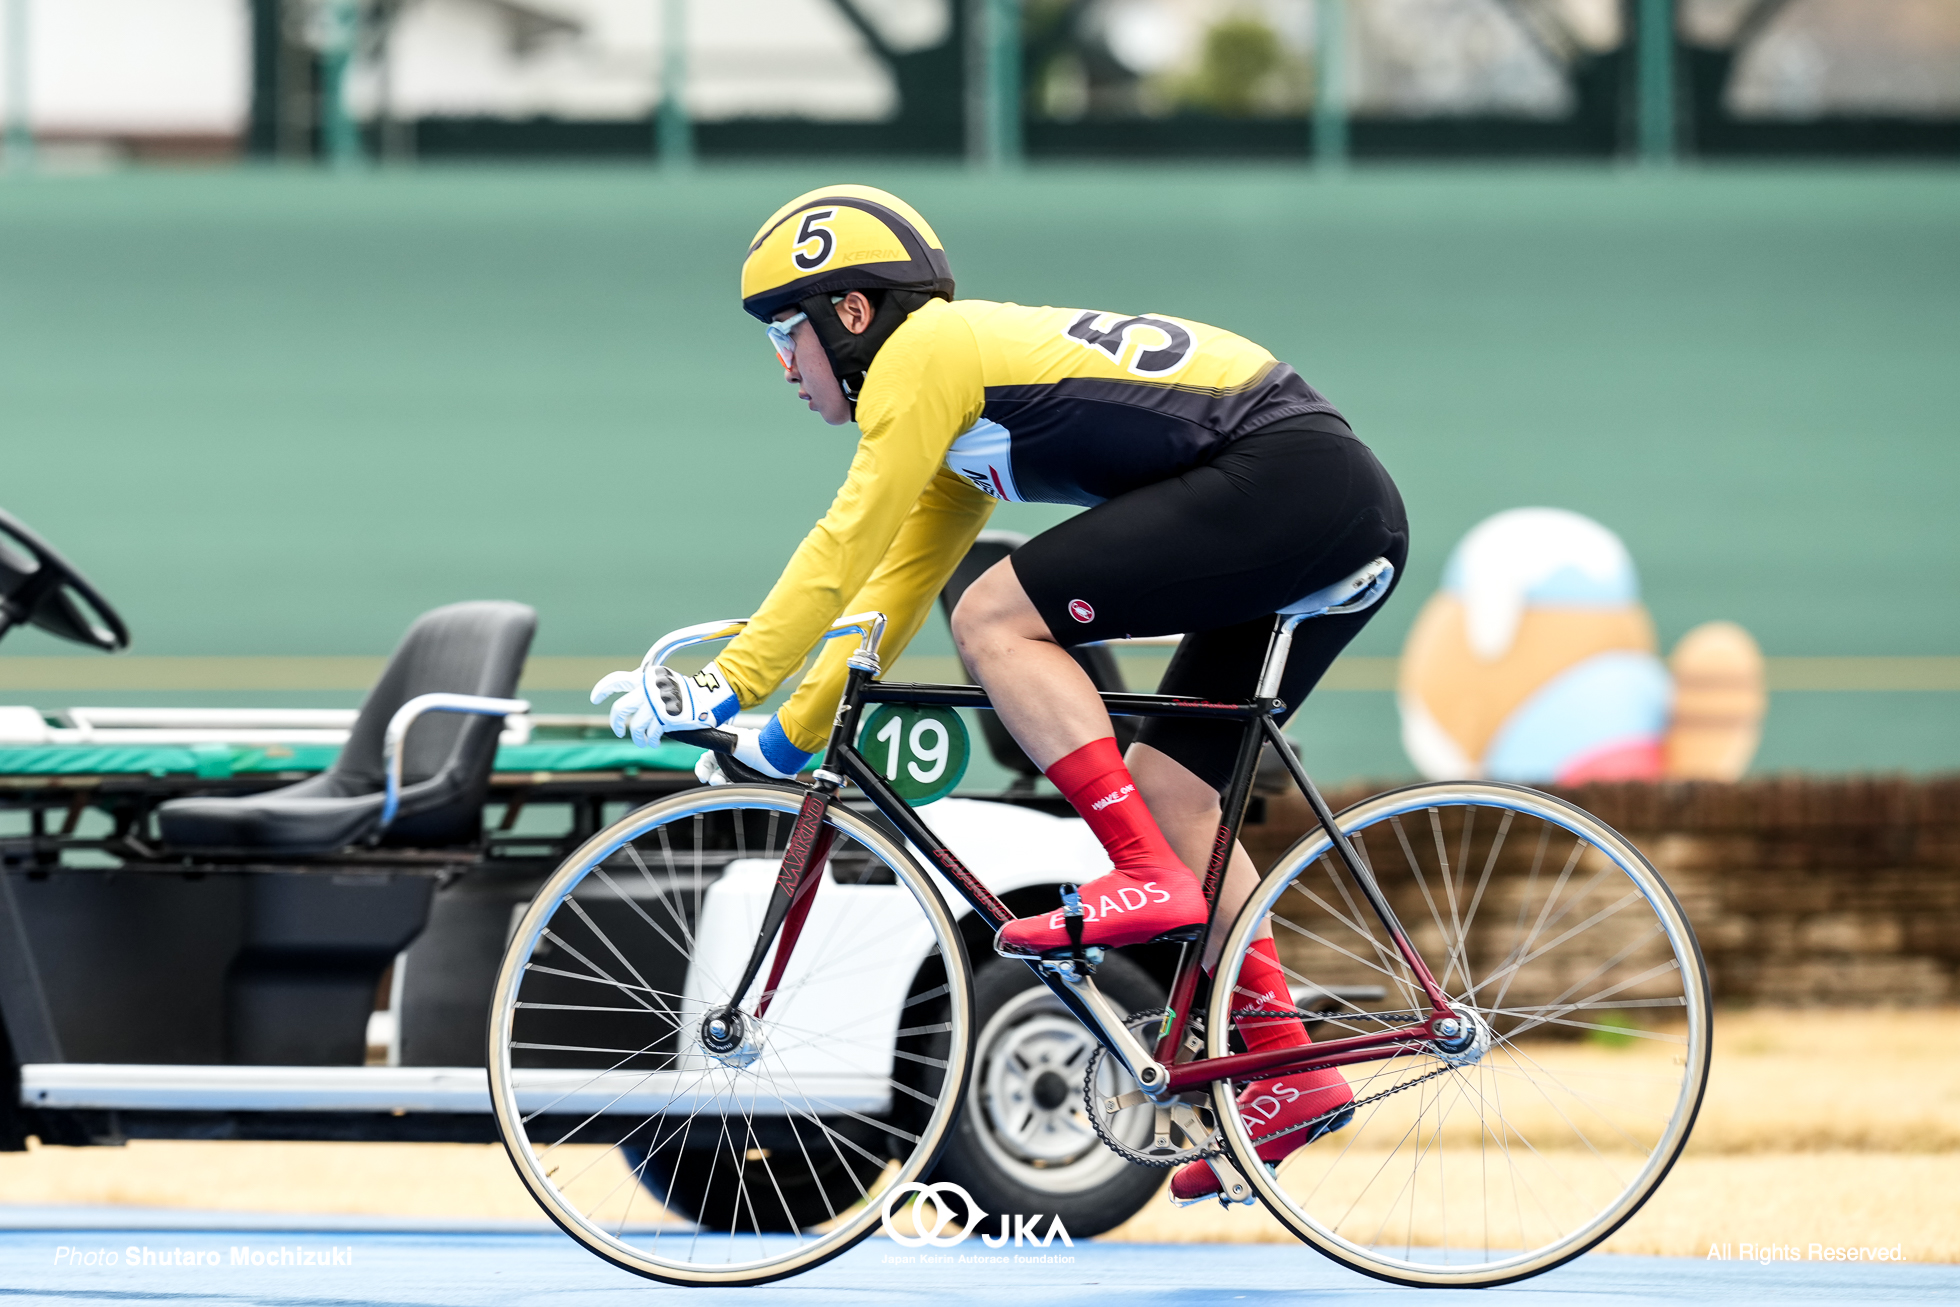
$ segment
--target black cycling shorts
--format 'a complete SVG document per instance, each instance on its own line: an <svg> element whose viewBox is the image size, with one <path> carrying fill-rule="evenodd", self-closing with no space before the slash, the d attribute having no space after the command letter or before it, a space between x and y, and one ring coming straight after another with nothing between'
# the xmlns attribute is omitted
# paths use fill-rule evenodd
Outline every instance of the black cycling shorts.
<svg viewBox="0 0 1960 1307"><path fill-rule="evenodd" d="M1158 692L1229 700L1252 697L1277 610L1351 574L1379 556L1394 563L1398 585L1407 561L1408 526L1398 489L1371 451L1336 416L1311 415L1282 421L1235 440L1207 462L1181 475L1131 491L1085 511L1030 540L1010 557L1017 577L1059 644L1069 646L1116 638L1184 633ZM1161 718L1145 720L1138 736L1221 790L1229 781L1241 732L1239 724ZM1291 716L1340 652L1387 599L1356 614L1309 619L1297 629L1279 692Z"/></svg>

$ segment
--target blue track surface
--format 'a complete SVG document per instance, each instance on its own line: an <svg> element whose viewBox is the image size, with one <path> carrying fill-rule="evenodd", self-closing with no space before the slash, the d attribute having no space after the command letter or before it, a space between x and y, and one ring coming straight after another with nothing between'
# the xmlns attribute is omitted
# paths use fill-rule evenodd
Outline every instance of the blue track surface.
<svg viewBox="0 0 1960 1307"><path fill-rule="evenodd" d="M661 1286L615 1270L557 1234L534 1226L89 1209L15 1210L0 1215L0 1304L119 1304L155 1299L180 1306L245 1303L295 1307L502 1307L524 1304L620 1305L715 1292ZM1385 1285L1348 1272L1303 1247L1279 1245L1150 1245L1085 1243L1046 1250L1074 1261L1041 1265L931 1265L886 1260L904 1251L877 1238L801 1277L733 1295L744 1307L841 1303L1013 1304L1024 1307L1117 1303L1138 1307L1166 1304L1436 1301L1436 1293ZM1757 1263L1595 1256L1521 1285L1479 1294L1478 1304L1682 1304L1724 1302L1960 1303L1960 1266ZM325 1251L327 1265L232 1266L233 1249ZM202 1253L206 1265L127 1265L129 1249L189 1262ZM115 1265L72 1265L74 1258L110 1251Z"/></svg>

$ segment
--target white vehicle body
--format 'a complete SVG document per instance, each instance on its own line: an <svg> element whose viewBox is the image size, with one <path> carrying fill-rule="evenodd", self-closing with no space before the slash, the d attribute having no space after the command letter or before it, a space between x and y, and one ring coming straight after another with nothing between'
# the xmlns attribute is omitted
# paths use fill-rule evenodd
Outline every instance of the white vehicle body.
<svg viewBox="0 0 1960 1307"><path fill-rule="evenodd" d="M477 1067L296 1067L43 1063L21 1067L21 1103L48 1109L155 1111L489 1112L486 1074ZM798 1031L788 1058L804 1090L855 1112L874 1113L888 1108L896 1030L906 990L932 944L919 925L903 887L830 883L819 892L782 984L786 991L829 949L863 949L867 965L851 974L849 1002L824 1003L820 994L799 995L798 1012L850 1012L852 1029L832 1039L807 1025ZM1091 878L1109 869L1109 859L1083 823L1004 803L950 797L920 810L927 823L994 893ZM777 870L773 861L736 861L708 888L698 929L702 955L739 969L757 932ZM577 1103L562 1100L574 1088L562 1071L528 1070L517 1074L526 1108L555 1102L567 1110L645 1113L652 1103L686 1111L671 1085L635 1075L633 1086L597 1084L580 1074ZM894 926L874 940L841 938L824 928L850 908L857 923L876 918L878 901L889 898ZM697 1015L716 977L690 973L684 992ZM957 917L972 911L943 880L939 888ZM761 1114L790 1110L763 1095L752 1108ZM875 1009L867 1009L866 994L879 998Z"/></svg>
<svg viewBox="0 0 1960 1307"><path fill-rule="evenodd" d="M930 932L903 886L839 884L833 877L820 888L778 991L800 1014L794 1036L771 1041L766 1019L763 1029L786 1079L811 1094L870 1114L887 1110L897 1031L909 986L934 944ZM920 810L923 819L994 893L1088 879L1111 869L1106 853L1083 823L1008 804L949 797ZM682 1028L693 1027L707 1011L710 995L724 994L738 979L776 887L778 862L766 858L732 862L706 892L696 936L698 964L690 967L681 1017ZM831 967L840 951L862 950L865 965L841 974ZM957 917L970 915L973 909L941 879L938 887ZM812 1020L823 1013L849 1014L850 1029L827 1031ZM757 1112L790 1110L764 1096L756 1101ZM835 923L851 921L855 938L844 938ZM925 868L931 863L912 848L914 859Z"/></svg>

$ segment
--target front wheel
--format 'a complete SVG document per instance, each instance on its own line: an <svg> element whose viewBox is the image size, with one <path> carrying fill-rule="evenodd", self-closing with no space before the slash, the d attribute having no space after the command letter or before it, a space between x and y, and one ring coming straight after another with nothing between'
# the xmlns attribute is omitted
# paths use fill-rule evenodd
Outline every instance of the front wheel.
<svg viewBox="0 0 1960 1307"><path fill-rule="evenodd" d="M688 791L638 810L587 842L553 874L516 924L497 981L490 1022L490 1083L498 1129L523 1181L551 1219L591 1251L621 1268L674 1284L756 1284L812 1268L876 1230L889 1200L925 1175L952 1129L971 1063L972 987L959 929L931 880L898 842L836 804L824 817L833 841L803 929L764 1011L760 999L773 967L735 994L772 895L805 793L787 786L736 785Z"/></svg>
<svg viewBox="0 0 1960 1307"><path fill-rule="evenodd" d="M1712 1015L1704 962L1685 913L1661 877L1630 842L1580 808L1523 787L1464 781L1415 786L1365 800L1335 818L1468 1032L1461 1048L1449 1053L1430 1046L1343 1069L1354 1099L1351 1120L1268 1168L1254 1150L1277 1138L1237 1102L1242 1085L1217 1084L1213 1100L1231 1155L1273 1217L1325 1254L1373 1277L1411 1286L1492 1286L1546 1272L1597 1245L1634 1214L1660 1184L1687 1142L1708 1078ZM1298 1007L1321 1006L1300 996L1375 987L1379 1001L1344 1001L1315 1031L1321 1040L1376 1032L1426 1019L1429 1005L1398 948L1319 828L1279 858L1235 920L1225 943L1208 1016L1210 1057L1234 1051L1228 1002L1248 948L1267 918Z"/></svg>

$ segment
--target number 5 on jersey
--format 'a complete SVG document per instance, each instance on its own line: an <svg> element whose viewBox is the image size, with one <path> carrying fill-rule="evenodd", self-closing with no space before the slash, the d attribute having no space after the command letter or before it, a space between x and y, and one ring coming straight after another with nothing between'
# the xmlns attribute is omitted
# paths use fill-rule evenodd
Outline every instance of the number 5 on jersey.
<svg viewBox="0 0 1960 1307"><path fill-rule="evenodd" d="M950 794L962 780L970 758L970 741L964 722L952 708L889 704L876 705L864 715L856 747L874 769L912 806L925 805Z"/></svg>

